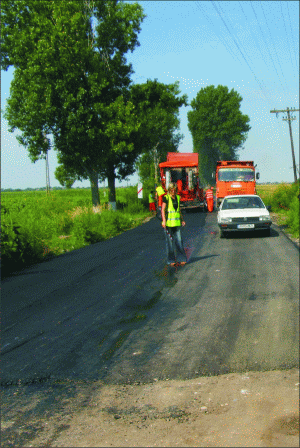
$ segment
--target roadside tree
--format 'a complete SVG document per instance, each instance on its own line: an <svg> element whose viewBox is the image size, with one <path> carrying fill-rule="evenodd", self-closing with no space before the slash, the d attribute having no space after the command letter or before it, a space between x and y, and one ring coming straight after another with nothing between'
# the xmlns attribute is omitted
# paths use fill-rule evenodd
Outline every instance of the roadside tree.
<svg viewBox="0 0 300 448"><path fill-rule="evenodd" d="M124 55L139 45L137 38L141 23L145 16L139 3L126 3L117 1L89 0L50 1L38 0L3 0L1 5L2 23L1 68L5 70L10 66L14 66L15 70L5 115L11 130L19 129L22 134L16 138L28 149L30 159L34 162L42 158L49 143L43 136L53 134L54 148L59 152L59 160L65 168L75 172L82 179L90 179L93 205L99 205L98 178L105 172L104 168L112 172L115 159L129 158L134 146L129 140L130 134L138 131L141 124L134 110L134 104L125 98L130 82L130 76L133 72L131 64L127 64Z"/></svg>
<svg viewBox="0 0 300 448"><path fill-rule="evenodd" d="M192 135L194 151L199 153L199 166L201 178L210 184L212 180L212 174L215 170L217 160L238 160L238 150L243 149L243 145L247 138L247 133L251 128L249 124L250 120L248 115L242 114L240 109L242 98L234 89L229 90L227 86L219 85L217 87L210 85L200 90L195 98L191 102L192 110L188 112L188 127Z"/></svg>
<svg viewBox="0 0 300 448"><path fill-rule="evenodd" d="M145 188L153 188L155 179L154 158L154 148L156 148L157 162L165 161L167 152L176 152L180 143L183 139L183 135L177 132L180 126L179 113L180 107L188 105L187 99L187 95L180 96L179 81L168 85L160 83L155 79L154 81L149 80L144 84L139 84L132 86L130 99L136 106L142 123L138 132L132 132L131 138L135 147L140 149L140 153L136 161L135 166L139 173L139 177Z"/></svg>
<svg viewBox="0 0 300 448"><path fill-rule="evenodd" d="M187 95L180 96L179 83L166 85L155 80L148 80L142 84L133 84L123 91L123 95L115 103L115 108L110 115L111 123L111 138L116 146L120 145L122 150L116 151L107 150L102 156L102 163L97 173L99 180L108 179L109 202L115 202L115 179L124 180L138 169L141 153L145 156L144 161L147 165L148 158L153 154L153 148L158 141L158 152L162 161L166 153L177 148L182 135L175 133L180 124L178 116L180 106L187 106ZM138 124L135 129L126 135L124 133L118 134L119 121L127 122L131 119L135 120L135 116ZM74 163L74 154L65 152L59 154L59 161L69 168ZM133 112L132 116L124 114L124 104L130 105ZM78 161L74 166L81 163L81 153L77 153ZM81 178L87 178L85 174L81 172ZM142 183L148 181L142 177Z"/></svg>
<svg viewBox="0 0 300 448"><path fill-rule="evenodd" d="M65 187L68 189L72 188L72 187L76 180L78 180L76 175L71 175L66 169L63 165L59 165L55 170L54 175L56 179L57 179L61 186Z"/></svg>

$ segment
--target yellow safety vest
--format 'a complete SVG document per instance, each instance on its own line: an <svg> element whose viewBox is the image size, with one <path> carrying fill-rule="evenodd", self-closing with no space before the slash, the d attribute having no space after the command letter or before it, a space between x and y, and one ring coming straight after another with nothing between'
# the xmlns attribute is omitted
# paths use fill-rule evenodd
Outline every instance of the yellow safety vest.
<svg viewBox="0 0 300 448"><path fill-rule="evenodd" d="M154 203L155 202L153 197L151 193L149 193L149 203Z"/></svg>
<svg viewBox="0 0 300 448"><path fill-rule="evenodd" d="M165 192L161 186L158 186L156 189L156 191L159 197L160 196L165 194Z"/></svg>
<svg viewBox="0 0 300 448"><path fill-rule="evenodd" d="M166 194L166 198L168 199L168 207L167 209L168 213L168 217L166 222L166 226L169 227L181 226L180 211L180 196L176 195L178 202L178 207L176 212L173 205L173 202L171 196L167 195Z"/></svg>

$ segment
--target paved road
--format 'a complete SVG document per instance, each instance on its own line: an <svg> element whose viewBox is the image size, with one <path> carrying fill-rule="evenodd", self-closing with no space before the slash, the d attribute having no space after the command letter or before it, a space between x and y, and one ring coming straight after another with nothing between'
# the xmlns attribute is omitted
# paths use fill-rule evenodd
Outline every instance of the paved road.
<svg viewBox="0 0 300 448"><path fill-rule="evenodd" d="M211 375L232 371L276 369L298 367L299 359L298 333L299 309L299 250L274 226L270 236L243 234L219 240L216 222L216 214L186 213L186 227L182 233L189 260L186 266L175 269L165 265L164 237L159 221L155 219L110 240L81 249L27 269L19 275L10 277L2 282L2 385L23 384L50 379L58 381L99 379L109 383L143 382L169 378L190 378L201 375Z"/></svg>

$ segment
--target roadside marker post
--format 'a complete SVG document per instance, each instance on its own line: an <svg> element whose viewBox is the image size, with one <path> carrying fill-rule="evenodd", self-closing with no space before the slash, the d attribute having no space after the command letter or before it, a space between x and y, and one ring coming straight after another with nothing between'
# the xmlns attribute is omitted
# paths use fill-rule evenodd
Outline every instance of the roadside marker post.
<svg viewBox="0 0 300 448"><path fill-rule="evenodd" d="M138 183L138 198L143 198L143 188L142 183Z"/></svg>

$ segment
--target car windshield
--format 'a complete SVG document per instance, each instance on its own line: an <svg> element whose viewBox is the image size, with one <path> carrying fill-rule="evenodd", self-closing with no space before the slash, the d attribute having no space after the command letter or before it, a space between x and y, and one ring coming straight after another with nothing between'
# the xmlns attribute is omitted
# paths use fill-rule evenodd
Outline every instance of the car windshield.
<svg viewBox="0 0 300 448"><path fill-rule="evenodd" d="M254 172L252 169L246 168L221 168L218 173L218 180L221 181L253 181L254 179Z"/></svg>
<svg viewBox="0 0 300 448"><path fill-rule="evenodd" d="M223 202L222 209L223 210L237 209L254 208L265 208L265 207L262 201L259 197L250 197L252 196L247 197L243 196L245 197L241 197L237 198L238 197L230 198L225 198Z"/></svg>

